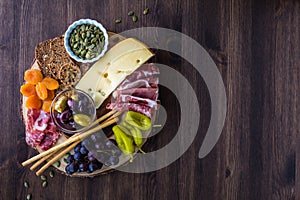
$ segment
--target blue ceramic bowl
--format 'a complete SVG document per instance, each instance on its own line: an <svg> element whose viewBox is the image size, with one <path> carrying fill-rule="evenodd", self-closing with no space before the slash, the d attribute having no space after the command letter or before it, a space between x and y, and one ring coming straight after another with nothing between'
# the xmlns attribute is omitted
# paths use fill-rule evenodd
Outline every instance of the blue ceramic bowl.
<svg viewBox="0 0 300 200"><path fill-rule="evenodd" d="M72 58L78 62L85 63L90 63L94 62L98 60L104 55L107 50L108 44L108 35L106 30L102 25L102 24L94 20L88 19L81 19L79 20L74 22L70 25L65 33L64 40L64 45L68 54L69 54L71 58ZM99 28L103 33L105 39L103 48L100 54L95 57L91 59L82 59L75 55L71 48L69 41L70 35L75 28L80 25L82 25L83 24L92 24Z"/></svg>

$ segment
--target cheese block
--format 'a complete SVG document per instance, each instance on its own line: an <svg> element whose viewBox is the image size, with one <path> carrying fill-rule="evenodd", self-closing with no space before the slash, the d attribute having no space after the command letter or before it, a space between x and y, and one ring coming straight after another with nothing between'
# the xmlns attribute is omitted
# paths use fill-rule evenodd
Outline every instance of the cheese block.
<svg viewBox="0 0 300 200"><path fill-rule="evenodd" d="M128 38L120 42L113 47L99 60L91 67L81 79L76 86L77 89L80 89L90 94L94 100L97 108L99 108L104 101L117 87L126 77L133 72L154 55L148 48L145 44L137 40L132 38Z"/></svg>

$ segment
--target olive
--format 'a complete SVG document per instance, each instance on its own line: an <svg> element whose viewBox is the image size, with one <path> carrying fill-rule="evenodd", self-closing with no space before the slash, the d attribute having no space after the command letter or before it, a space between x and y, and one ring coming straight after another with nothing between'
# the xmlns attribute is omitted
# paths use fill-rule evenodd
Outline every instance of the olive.
<svg viewBox="0 0 300 200"><path fill-rule="evenodd" d="M73 116L74 118L75 123L81 126L85 126L89 125L90 121L91 123L91 118L88 116L84 114L76 114Z"/></svg>

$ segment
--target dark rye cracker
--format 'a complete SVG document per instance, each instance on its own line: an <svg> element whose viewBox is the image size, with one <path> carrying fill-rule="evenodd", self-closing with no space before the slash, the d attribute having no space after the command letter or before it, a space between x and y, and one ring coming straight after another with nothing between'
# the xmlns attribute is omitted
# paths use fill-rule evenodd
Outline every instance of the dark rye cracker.
<svg viewBox="0 0 300 200"><path fill-rule="evenodd" d="M40 68L40 69L45 77L50 77L55 79L59 81L61 85L60 88L63 89L67 88L72 87L80 80L81 74L80 68L69 56L64 46L64 40L63 36L58 37L44 41L38 44L35 49L35 57ZM69 74L73 74L70 77Z"/></svg>

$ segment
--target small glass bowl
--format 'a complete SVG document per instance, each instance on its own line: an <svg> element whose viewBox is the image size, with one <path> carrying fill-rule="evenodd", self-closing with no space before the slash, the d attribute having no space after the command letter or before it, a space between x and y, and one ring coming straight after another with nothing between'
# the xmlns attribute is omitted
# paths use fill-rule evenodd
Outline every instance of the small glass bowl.
<svg viewBox="0 0 300 200"><path fill-rule="evenodd" d="M58 128L65 133L72 135L76 133L81 132L89 128L90 125L92 124L96 117L96 108L94 102L90 96L82 90L70 88L61 92L56 96L52 102L50 109L50 114L53 121Z"/></svg>
<svg viewBox="0 0 300 200"><path fill-rule="evenodd" d="M106 30L102 25L102 24L94 20L90 19L81 19L79 20L74 22L70 25L65 33L64 38L64 45L67 52L70 56L72 58L78 62L85 63L90 63L94 62L98 60L104 55L107 50L108 46L108 35ZM100 29L103 33L104 39L104 43L103 48L100 54L99 54L95 57L91 59L83 59L79 57L72 51L69 40L72 32L78 26L82 25L85 24L90 24L94 25Z"/></svg>

